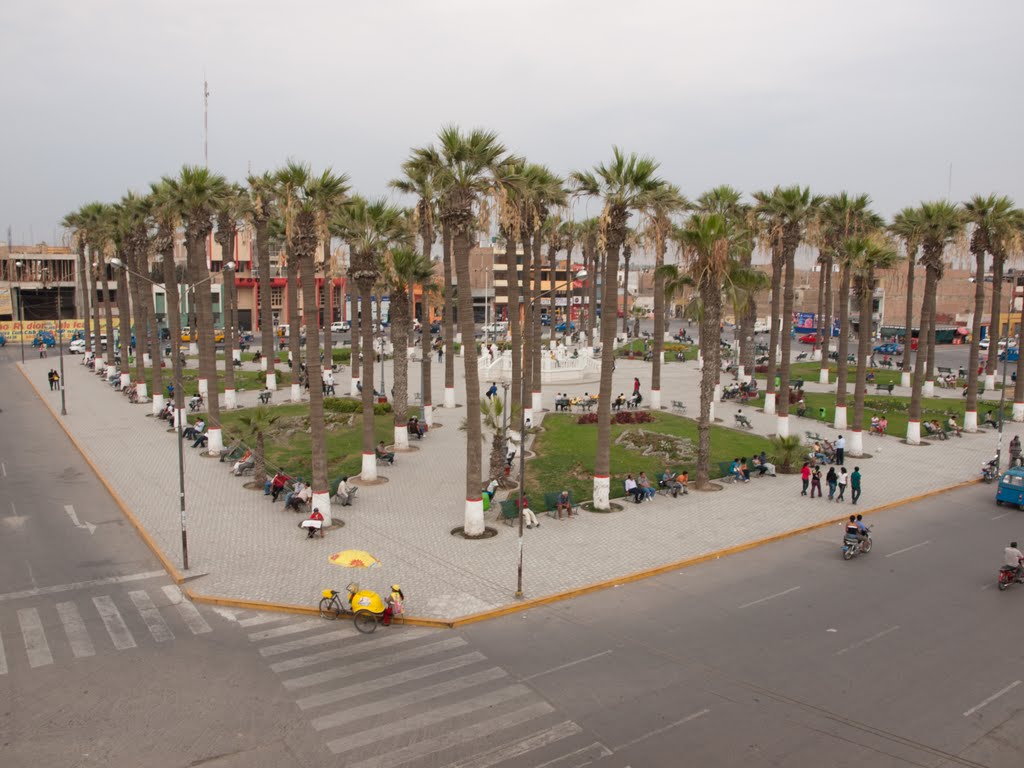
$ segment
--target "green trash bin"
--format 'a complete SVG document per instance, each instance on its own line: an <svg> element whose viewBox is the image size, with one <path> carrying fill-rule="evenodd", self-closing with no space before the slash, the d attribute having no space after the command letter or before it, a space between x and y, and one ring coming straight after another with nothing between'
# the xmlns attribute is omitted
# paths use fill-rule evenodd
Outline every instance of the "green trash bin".
<svg viewBox="0 0 1024 768"><path fill-rule="evenodd" d="M482 494L483 508L484 511L489 511L490 507L490 495L485 492Z"/></svg>
<svg viewBox="0 0 1024 768"><path fill-rule="evenodd" d="M826 408L819 408L819 419L823 421L827 421L827 412Z"/></svg>

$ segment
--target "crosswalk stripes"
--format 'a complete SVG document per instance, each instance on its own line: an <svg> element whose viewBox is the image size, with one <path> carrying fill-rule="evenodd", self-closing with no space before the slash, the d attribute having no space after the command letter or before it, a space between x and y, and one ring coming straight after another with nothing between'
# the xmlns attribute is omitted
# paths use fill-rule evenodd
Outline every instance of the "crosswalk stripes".
<svg viewBox="0 0 1024 768"><path fill-rule="evenodd" d="M87 630L76 605L72 602L62 602L57 604L57 610L73 653L76 659L95 655L95 650Z"/></svg>
<svg viewBox="0 0 1024 768"><path fill-rule="evenodd" d="M53 659L37 609L33 608L18 609L17 613L30 666L34 668L51 664Z"/></svg>
<svg viewBox="0 0 1024 768"><path fill-rule="evenodd" d="M582 732L582 728L572 721L565 721L540 731L491 749L485 752L459 761L449 766L449 768L486 768L514 758Z"/></svg>
<svg viewBox="0 0 1024 768"><path fill-rule="evenodd" d="M589 745L562 756L545 762L534 768L582 768L598 760L613 754L609 748L597 741Z"/></svg>
<svg viewBox="0 0 1024 768"><path fill-rule="evenodd" d="M314 628L323 626L323 621L318 619L314 619L265 630L249 634L249 640L254 642L304 632Z"/></svg>
<svg viewBox="0 0 1024 768"><path fill-rule="evenodd" d="M272 663L270 667L273 671L279 673L326 662L363 654L420 639L435 632L431 630L423 631L411 630L405 632L393 634L386 637L376 638L372 641L349 646L341 646L312 654L292 658L279 662Z"/></svg>
<svg viewBox="0 0 1024 768"><path fill-rule="evenodd" d="M112 596L103 595L80 601L84 606L70 600L23 608L13 612L17 625L10 617L0 623L0 630L7 639L0 637L0 675L9 674L14 661L19 658L26 660L30 669L52 666L55 661L70 656L77 660L97 656L97 649L123 651L139 647L130 627L131 621L143 623L155 643L166 643L176 638L171 625L147 590L135 590L119 595L120 609ZM191 634L199 635L213 631L194 604L185 599L178 586L170 585L161 589ZM94 619L98 615L109 638L109 645L102 641L98 646L90 635L90 624L87 619ZM19 653L11 639L19 635L25 654L9 660L8 653ZM55 613L63 630L49 629L52 621ZM133 620L134 613L121 614L129 602L139 617Z"/></svg>

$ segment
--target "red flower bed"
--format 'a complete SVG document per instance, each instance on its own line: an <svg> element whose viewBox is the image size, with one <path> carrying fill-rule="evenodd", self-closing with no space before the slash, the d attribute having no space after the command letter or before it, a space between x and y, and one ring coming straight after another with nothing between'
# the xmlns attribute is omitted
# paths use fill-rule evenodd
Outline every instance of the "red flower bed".
<svg viewBox="0 0 1024 768"><path fill-rule="evenodd" d="M635 411L620 411L612 414L611 424L632 424L649 423L654 421L653 417L649 411L643 410ZM577 424L596 424L599 416L595 413L588 413L578 417Z"/></svg>

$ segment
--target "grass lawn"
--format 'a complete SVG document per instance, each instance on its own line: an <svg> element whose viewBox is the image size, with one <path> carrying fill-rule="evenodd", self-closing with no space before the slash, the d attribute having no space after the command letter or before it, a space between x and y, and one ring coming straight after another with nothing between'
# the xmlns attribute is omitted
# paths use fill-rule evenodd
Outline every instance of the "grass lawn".
<svg viewBox="0 0 1024 768"><path fill-rule="evenodd" d="M864 421L862 428L866 432L870 427L870 420L873 415L884 416L888 419L888 434L903 438L906 434L908 419L907 414L910 398L884 395L869 395L865 398ZM963 425L965 406L964 398L923 398L922 418L929 420L937 419L944 425L950 414L955 415L959 424ZM807 407L805 417L830 424L834 422L835 394L806 392L804 397ZM979 423L984 418L984 414L991 408L994 414L999 405L982 402L979 407ZM852 423L854 400L851 392L847 401L848 423ZM763 408L764 398L763 393L751 403L757 407ZM1007 403L1005 409L1006 418L1012 417L1012 404ZM825 419L820 418L818 409L825 409ZM927 437L922 428L922 438ZM795 409L791 408L791 413L795 414Z"/></svg>
<svg viewBox="0 0 1024 768"><path fill-rule="evenodd" d="M272 406L269 413L280 417L265 436L268 472L281 467L290 476L300 475L308 481L311 477L311 441L308 424L308 403ZM327 413L327 451L328 479L332 480L341 475L357 475L361 470L361 444L362 417L360 413L346 414ZM240 420L251 408L221 413L225 445L229 445L245 433ZM391 444L394 436L393 417L389 414L375 417L375 438Z"/></svg>
<svg viewBox="0 0 1024 768"><path fill-rule="evenodd" d="M548 414L544 419L542 432L537 436L532 447L537 456L528 460L526 492L536 498L535 508L542 507L543 493L569 489L577 500L590 499L593 494L593 471L597 437L597 424L577 424L577 414ZM612 425L611 463L612 467L611 497L624 496L623 481L627 473L645 471L652 486L667 466L680 470L685 467L694 475L697 441L697 425L695 421L666 413L655 413L652 423ZM750 457L764 449L770 451L770 445L764 437L721 427L712 427L711 476L718 476L718 462L729 461L738 456ZM685 452L688 458L667 461L660 456L643 456L639 447L634 448L615 442L624 432L636 430L675 436L691 441Z"/></svg>
<svg viewBox="0 0 1024 768"><path fill-rule="evenodd" d="M265 381L265 374L260 371L241 371L235 370L235 390L262 391ZM185 368L182 373L182 380L185 393L191 395L198 392L198 370L193 368ZM167 384L173 383L173 370L168 367L163 370L164 393L166 396L166 388ZM147 369L146 378L148 388L152 393L153 379L152 369ZM220 370L218 377L218 391L224 393L224 387L223 372Z"/></svg>
<svg viewBox="0 0 1024 768"><path fill-rule="evenodd" d="M676 362L676 352L683 351L685 361L696 360L698 351L696 345L683 344L676 342L664 342L665 363ZM635 339L615 349L615 356L625 358L632 352L636 358L643 359L644 343L642 339ZM649 348L654 345L648 344Z"/></svg>
<svg viewBox="0 0 1024 768"><path fill-rule="evenodd" d="M802 379L806 382L818 383L819 379L820 362L801 362L791 364L791 379ZM889 384L900 385L901 373L899 369L893 369L876 367L867 369L875 374L875 382L867 384L870 392L876 384ZM847 381L851 386L856 382L856 366L851 364L847 369ZM829 383L835 383L837 379L837 363L829 363ZM763 372L757 372L754 376L759 379L765 379L767 375ZM979 392L983 392L983 377L979 377ZM1001 383L996 381L996 389L1001 388ZM961 387L965 385L966 381L961 381Z"/></svg>

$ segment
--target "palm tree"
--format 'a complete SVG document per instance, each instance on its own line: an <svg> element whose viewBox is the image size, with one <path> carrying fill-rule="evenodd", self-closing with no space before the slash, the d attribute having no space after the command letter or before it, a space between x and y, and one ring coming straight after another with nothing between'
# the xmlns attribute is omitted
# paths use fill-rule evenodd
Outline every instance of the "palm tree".
<svg viewBox="0 0 1024 768"><path fill-rule="evenodd" d="M110 208L111 215L110 224L110 235L115 257L121 266L115 272L117 287L116 303L118 308L119 330L117 336L120 382L120 386L125 389L130 386L130 365L129 348L132 323L129 298L126 268L135 260L126 253L125 236L128 226L124 212L120 204L112 204Z"/></svg>
<svg viewBox="0 0 1024 768"><path fill-rule="evenodd" d="M274 335L271 293L270 254L270 221L274 214L274 203L273 180L267 173L260 176L249 175L248 179L250 202L248 210L255 231L259 285L259 322L261 333L261 366L266 373L266 388L272 391L277 391L275 365L277 359Z"/></svg>
<svg viewBox="0 0 1024 768"><path fill-rule="evenodd" d="M863 455L863 440L864 404L867 387L867 367L870 354L874 285L877 270L891 268L897 261L897 253L890 243L877 236L861 236L847 240L842 248L849 256L852 271L856 280L856 294L859 300L859 322L854 414L850 441L848 447L849 455L856 457Z"/></svg>
<svg viewBox="0 0 1024 768"><path fill-rule="evenodd" d="M284 227L284 249L287 271L286 300L288 308L288 321L289 333L288 342L291 367L290 390L290 398L292 402L301 402L301 335L298 293L298 286L300 266L291 248L292 242L292 228L299 205L304 193L304 187L309 181L310 170L308 166L290 160L273 174L274 188ZM316 334L318 325L314 325L312 329L306 328L307 336Z"/></svg>
<svg viewBox="0 0 1024 768"><path fill-rule="evenodd" d="M325 277L322 288L326 291L326 314L322 322L324 338L324 357L328 365L333 367L333 342L331 326L334 320L334 295L335 261L331 248L331 238L330 223L334 213L342 206L346 204L349 188L348 184L349 178L347 174L336 175L328 168L318 177L312 180L309 190L318 207L316 213L318 231L322 247L322 268Z"/></svg>
<svg viewBox="0 0 1024 768"><path fill-rule="evenodd" d="M212 296L206 257L206 240L213 228L212 219L228 191L228 185L225 178L202 167L184 165L177 179L171 182L176 204L185 228L186 257L195 298L199 352L199 390L206 400L208 415L208 452L212 455L219 455L223 447L223 439L220 421L212 307Z"/></svg>
<svg viewBox="0 0 1024 768"><path fill-rule="evenodd" d="M144 401L148 396L145 372L145 352L159 365L160 359L158 344L153 343L151 328L152 314L149 300L153 295L148 285L144 285L136 275L148 272L149 228L149 216L151 202L148 197L142 197L130 191L119 203L122 249L128 269L122 270L130 295L130 303L134 320L133 324L136 338L135 371L136 386L140 401ZM129 333L122 329L122 346L127 347L126 337L130 339Z"/></svg>
<svg viewBox="0 0 1024 768"><path fill-rule="evenodd" d="M253 460L254 464L253 481L249 487L255 488L262 488L266 480L265 457L265 433L280 419L280 414L273 414L269 408L261 405L247 411L240 416L239 420L244 429L243 436L247 441L252 440L255 444L253 448Z"/></svg>
<svg viewBox="0 0 1024 768"><path fill-rule="evenodd" d="M592 171L574 171L570 177L577 193L602 198L604 205L601 221L606 247L606 261L604 271L604 296L601 319L601 371L598 410L597 446L595 459L593 504L596 510L610 509L611 435L611 408L616 320L616 292L619 256L625 237L630 214L647 206L651 195L666 183L655 175L659 164L650 157L624 153L614 146L611 163L597 165Z"/></svg>
<svg viewBox="0 0 1024 768"><path fill-rule="evenodd" d="M452 236L452 248L458 286L458 314L463 343L472 344L475 337L470 275L469 255L478 207L482 197L490 194L495 185L495 171L504 159L505 150L495 133L479 129L473 129L465 133L455 126L446 126L439 132L437 154L441 161L435 181L440 194L440 214L442 225ZM476 354L465 354L464 358L465 372L467 438L464 535L468 537L481 536L484 532L483 512L480 485L482 477L480 444L481 440L479 371Z"/></svg>
<svg viewBox="0 0 1024 768"><path fill-rule="evenodd" d="M414 157L402 164L403 177L389 182L389 186L398 191L416 197L415 212L415 220L421 240L421 254L427 263L432 263L432 247L436 238L435 223L436 193L433 182L433 169L425 163L419 161ZM428 305L426 286L433 282L433 270L431 266L431 275L420 282L422 288L421 337L421 400L424 420L429 427L433 422L431 388L431 334L429 330L430 322L427 310Z"/></svg>
<svg viewBox="0 0 1024 768"><path fill-rule="evenodd" d="M962 212L954 205L944 201L923 203L919 208L920 227L923 250L921 261L926 270L919 338L923 345L931 334L934 324L937 287L944 270L944 252L946 245L959 235L963 227ZM911 400L908 412L908 430L906 440L908 444L920 444L920 422L922 410L922 394L925 376L926 355L919 350L915 363ZM927 365L930 370L934 366L929 358Z"/></svg>
<svg viewBox="0 0 1024 768"><path fill-rule="evenodd" d="M361 478L365 481L377 480L375 452L373 354L372 321L370 317L371 295L380 277L382 260L385 252L393 246L403 244L410 238L400 209L383 199L368 201L360 197L353 197L348 204L334 214L331 227L350 245L351 253L349 275L359 292L363 313L362 321L364 358L362 367L363 449ZM353 371L359 362L352 359ZM355 340L356 330L353 325L352 335Z"/></svg>
<svg viewBox="0 0 1024 768"><path fill-rule="evenodd" d="M584 269L588 275L584 288L586 298L581 329L585 343L590 344L595 340L593 332L596 328L597 287L598 281L600 256L599 255L600 225L597 218L592 217L577 223L577 232L582 245L584 261Z"/></svg>
<svg viewBox="0 0 1024 768"><path fill-rule="evenodd" d="M157 230L154 242L154 249L162 261L163 271L163 281L167 304L166 313L168 318L174 387L175 421L176 426L184 421L184 394L180 385L181 380L181 357L179 353L181 334L181 313L179 289L174 260L174 239L180 217L178 212L175 186L172 180L165 178L161 182L151 185L152 213ZM157 385L157 380L154 374L154 389ZM160 366L154 365L154 371Z"/></svg>
<svg viewBox="0 0 1024 768"><path fill-rule="evenodd" d="M821 223L827 248L830 252L830 261L837 263L840 269L840 285L838 297L838 313L839 331L834 428L847 429L847 397L848 355L850 331L849 306L852 284L852 257L843 246L849 239L875 231L883 225L881 218L869 209L870 199L866 194L851 196L845 192L826 198L821 208Z"/></svg>
<svg viewBox="0 0 1024 768"><path fill-rule="evenodd" d="M100 291L104 314L104 330L107 337L106 360L102 365L98 360L96 367L97 374L106 368L114 368L114 340L112 307L109 288L109 270L105 261L105 251L112 241L113 225L113 208L108 204L99 204L94 212L95 220L89 229L91 240L90 249L95 259L93 265L97 279L100 281ZM100 341L100 304L97 302L95 311L97 340Z"/></svg>
<svg viewBox="0 0 1024 768"><path fill-rule="evenodd" d="M1009 197L992 195L990 199L990 208L988 212L993 274L991 294L991 303L990 342L995 344L995 349L991 346L987 357L985 387L989 391L995 388L995 375L998 359L998 342L1003 338L1002 327L1002 291L1004 279L1004 268L1007 256L1008 233L1012 231L1016 213L1013 202ZM934 342L930 340L929 359L934 360L933 352ZM934 369L934 361L930 366Z"/></svg>
<svg viewBox="0 0 1024 768"><path fill-rule="evenodd" d="M907 297L905 314L904 347L901 371L901 387L911 387L911 362L915 272L918 260L917 256L921 240L920 209L907 207L895 215L888 231L904 242L907 264L906 293ZM975 357L972 367L975 371L973 375L977 376L977 361Z"/></svg>
<svg viewBox="0 0 1024 768"><path fill-rule="evenodd" d="M410 289L417 284L423 285L429 282L434 272L430 259L410 248L400 247L391 250L386 274L391 300L390 304L391 336L395 351L393 372L394 386L393 408L395 445L400 448L408 448L407 412L408 408L408 349L412 323L411 305L409 298Z"/></svg>
<svg viewBox="0 0 1024 768"><path fill-rule="evenodd" d="M520 171L524 160L513 157L505 160L496 170L495 190L499 235L504 242L507 292L506 312L509 325L511 349L511 381L518 382L523 375L523 331L520 298L520 281L518 247L520 233L523 225L523 193L521 186ZM512 387L512 404L516 407L522 407L520 387Z"/></svg>
<svg viewBox="0 0 1024 768"><path fill-rule="evenodd" d="M239 185L231 185L216 211L217 227L214 238L221 247L222 281L222 309L224 340L225 409L237 408L234 365L235 335L237 331L235 271L237 264L235 250L235 240L237 232L237 222L241 219L249 205L249 197Z"/></svg>
<svg viewBox="0 0 1024 768"><path fill-rule="evenodd" d="M62 221L62 226L72 231L72 239L76 249L79 285L77 290L80 297L80 303L84 324L85 345L88 351L92 351L93 347L90 317L90 296L92 289L86 259L86 249L88 244L87 215L84 206L75 211L67 214Z"/></svg>
<svg viewBox="0 0 1024 768"><path fill-rule="evenodd" d="M779 248L785 268L783 284L782 317L786 325L781 335L780 390L781 400L778 405L777 434L784 436L789 435L789 389L792 339L791 326L796 278L795 271L795 253L805 235L807 227L824 201L824 197L811 195L808 187L793 186L785 188L776 187L768 197L758 196L758 210L769 221L774 235L773 256L775 248ZM773 301L776 292L773 284Z"/></svg>

